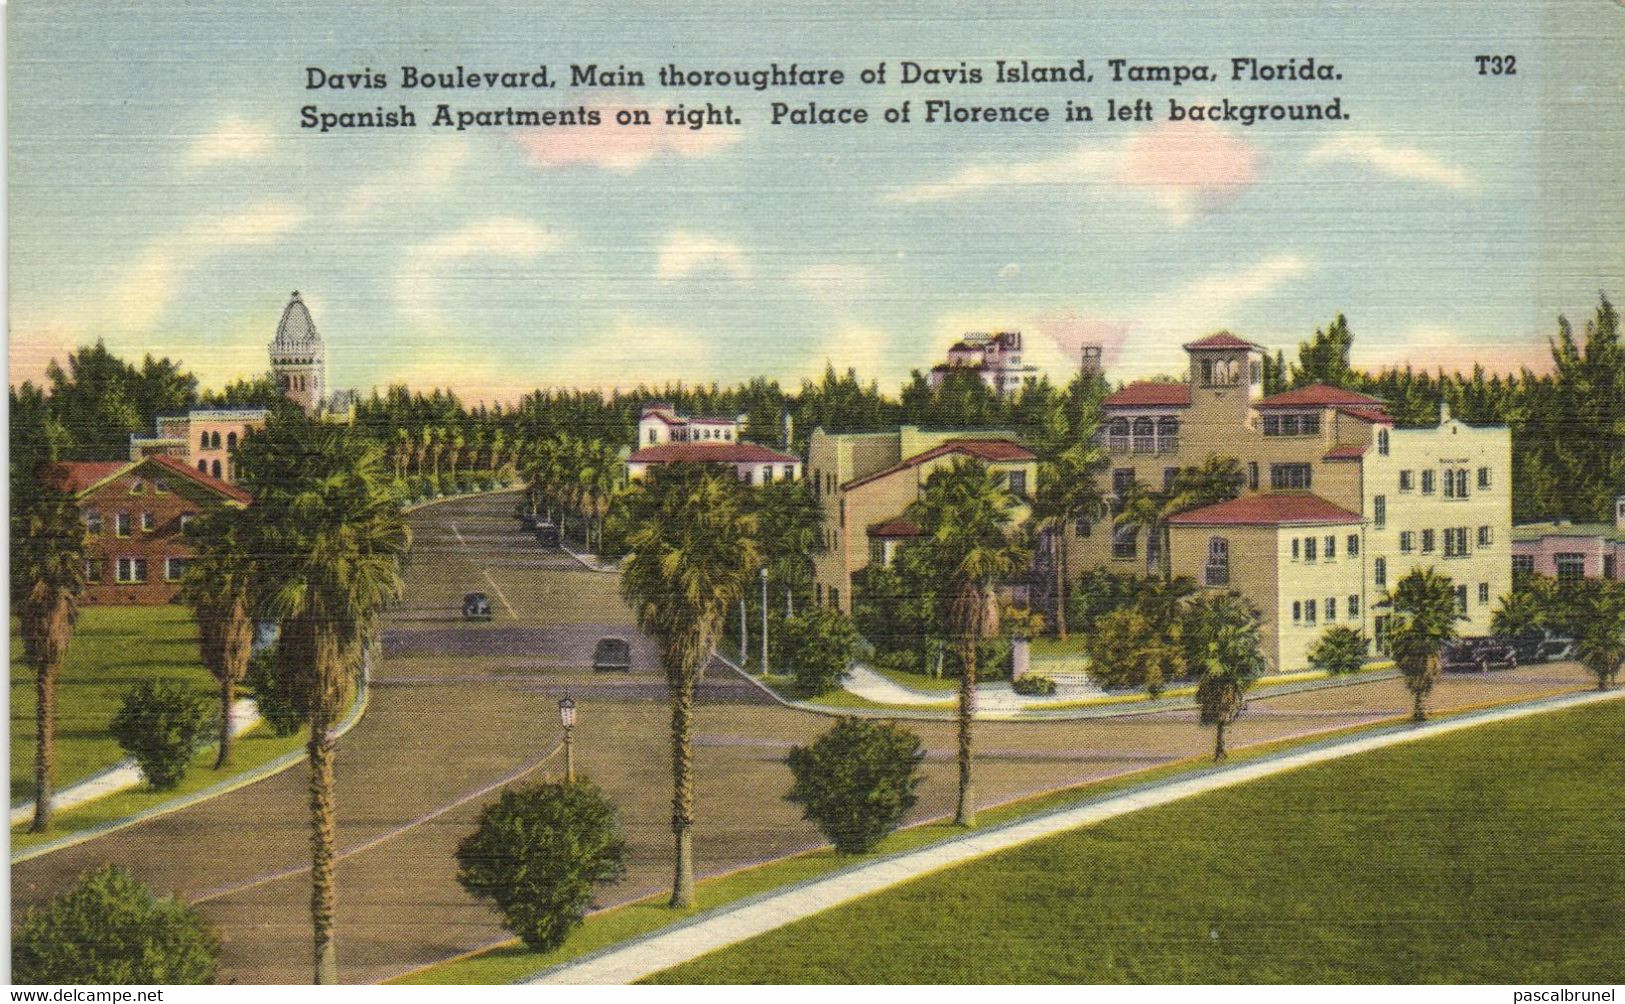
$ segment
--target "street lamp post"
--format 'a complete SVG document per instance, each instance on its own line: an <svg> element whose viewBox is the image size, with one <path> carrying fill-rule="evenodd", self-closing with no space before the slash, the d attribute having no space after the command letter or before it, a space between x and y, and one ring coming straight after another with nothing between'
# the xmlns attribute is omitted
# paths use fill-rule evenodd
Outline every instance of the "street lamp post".
<svg viewBox="0 0 1625 1004"><path fill-rule="evenodd" d="M768 569L764 566L760 572L762 596L761 636L761 654L762 670L764 677L769 673L768 652Z"/></svg>
<svg viewBox="0 0 1625 1004"><path fill-rule="evenodd" d="M563 742L565 757L565 782L571 782L575 781L573 744L573 730L576 718L576 703L567 695L558 702L560 717L564 732Z"/></svg>

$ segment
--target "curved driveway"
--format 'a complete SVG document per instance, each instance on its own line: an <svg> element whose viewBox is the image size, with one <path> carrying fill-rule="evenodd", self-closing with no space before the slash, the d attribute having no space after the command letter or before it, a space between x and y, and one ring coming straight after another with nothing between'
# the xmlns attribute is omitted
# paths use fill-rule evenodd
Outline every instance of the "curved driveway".
<svg viewBox="0 0 1625 1004"><path fill-rule="evenodd" d="M587 572L565 555L543 553L512 519L513 496L491 496L431 506L412 515L417 540L409 568L407 602L390 615L368 715L340 744L336 768L338 810L339 962L345 982L374 982L506 937L492 912L456 884L453 852L491 793L535 764L558 741L557 699L568 691L578 702L578 769L602 786L621 811L629 845L628 878L601 896L606 905L658 892L669 880L669 739L663 680L647 641L637 636L614 576ZM130 868L151 885L196 900L223 936L223 978L244 982L309 982L307 772L297 768L202 804L13 867L14 910L61 891L81 872L111 861ZM829 719L773 705L748 682L719 671L702 684L697 720L698 769L696 863L702 876L789 854L821 843L815 832L782 797L790 782L782 757L826 728ZM1190 711L1074 722L986 723L978 726L978 790L985 805L1198 754L1211 742ZM1234 732L1235 745L1312 733L1403 713L1409 704L1400 682L1390 681L1257 700ZM1584 675L1560 665L1443 681L1434 701L1440 707L1518 699L1586 687ZM953 724L911 723L927 745L926 780L912 819L940 817L953 807ZM634 671L624 676L590 673L592 644L603 634L621 634L634 642ZM492 596L492 622L466 625L457 617L462 594L476 589Z"/></svg>

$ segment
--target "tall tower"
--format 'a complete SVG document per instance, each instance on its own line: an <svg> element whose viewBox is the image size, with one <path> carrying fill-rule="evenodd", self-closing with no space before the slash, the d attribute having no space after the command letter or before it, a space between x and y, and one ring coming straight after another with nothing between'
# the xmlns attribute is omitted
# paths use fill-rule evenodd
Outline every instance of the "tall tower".
<svg viewBox="0 0 1625 1004"><path fill-rule="evenodd" d="M268 348L273 375L285 396L298 405L308 414L315 414L324 402L327 392L324 344L297 289L292 294L279 323L275 338Z"/></svg>

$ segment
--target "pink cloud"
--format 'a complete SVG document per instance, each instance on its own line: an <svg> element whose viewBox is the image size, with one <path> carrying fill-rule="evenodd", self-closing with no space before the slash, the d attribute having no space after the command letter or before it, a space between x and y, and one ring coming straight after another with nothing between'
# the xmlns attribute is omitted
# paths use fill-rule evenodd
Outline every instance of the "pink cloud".
<svg viewBox="0 0 1625 1004"><path fill-rule="evenodd" d="M607 102L586 106L600 113L601 124L597 126L562 126L516 132L516 140L534 167L545 168L578 165L596 166L621 171L630 171L657 157L696 157L710 155L738 141L743 131L736 127L706 126L697 130L682 126L666 126L662 108L619 102ZM615 123L617 111L645 111L655 124L643 126L622 126Z"/></svg>
<svg viewBox="0 0 1625 1004"><path fill-rule="evenodd" d="M1102 346L1103 366L1108 369L1115 363L1128 337L1130 326L1126 323L1082 316L1070 310L1037 317L1034 322L1037 332L1050 339L1073 365L1081 360L1081 348L1088 343Z"/></svg>
<svg viewBox="0 0 1625 1004"><path fill-rule="evenodd" d="M1130 139L1124 146L1116 171L1117 182L1143 188L1177 217L1187 218L1194 212L1211 213L1237 198L1259 180L1264 158L1262 150L1236 135L1210 123L1164 122Z"/></svg>

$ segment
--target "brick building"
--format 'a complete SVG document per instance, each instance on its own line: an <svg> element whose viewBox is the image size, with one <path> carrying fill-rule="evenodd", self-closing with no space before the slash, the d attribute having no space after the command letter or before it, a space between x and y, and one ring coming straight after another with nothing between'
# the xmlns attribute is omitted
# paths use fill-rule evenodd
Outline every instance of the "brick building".
<svg viewBox="0 0 1625 1004"><path fill-rule="evenodd" d="M65 462L57 466L63 487L75 495L86 528L85 565L87 588L83 601L89 604L162 604L176 600L186 561L192 554L182 532L192 518L223 506L245 507L251 500L247 493L172 456L157 454L134 460Z"/></svg>

